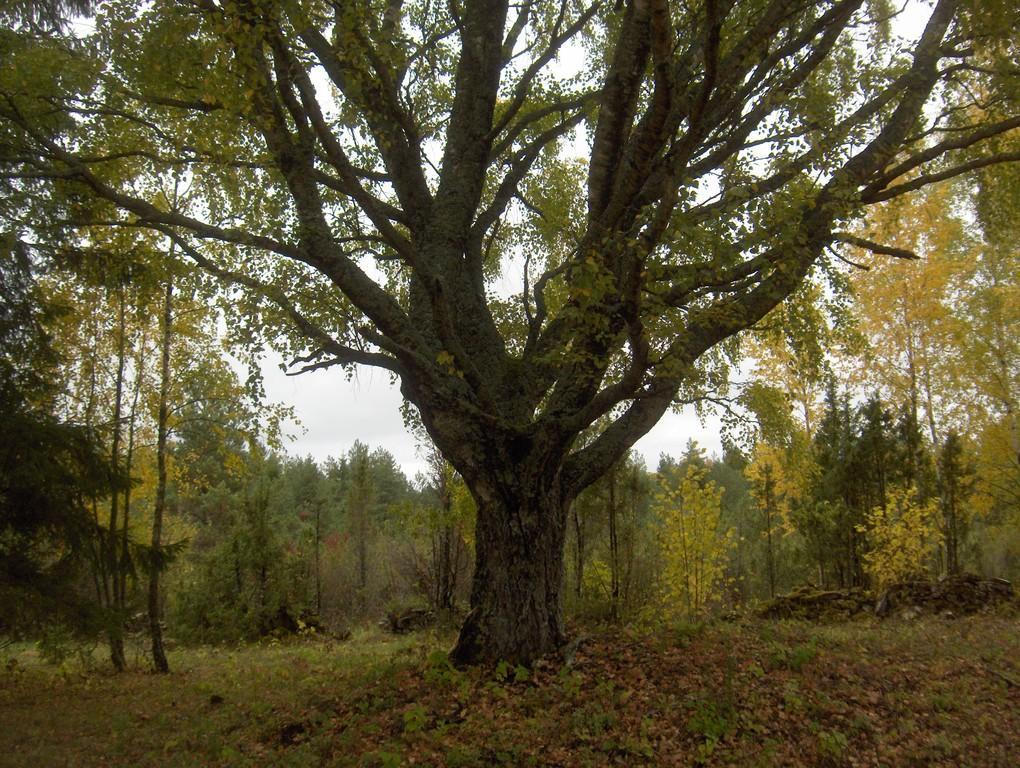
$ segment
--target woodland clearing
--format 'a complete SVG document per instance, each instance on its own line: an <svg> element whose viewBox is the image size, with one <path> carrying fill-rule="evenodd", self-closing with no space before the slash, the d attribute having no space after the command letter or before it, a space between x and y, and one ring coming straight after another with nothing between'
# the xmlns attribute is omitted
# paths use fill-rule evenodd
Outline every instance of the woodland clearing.
<svg viewBox="0 0 1020 768"><path fill-rule="evenodd" d="M29 648L11 656L0 682L0 766L242 766L732 765L747 766L1014 766L1020 753L1020 619L989 614L955 619L932 617L824 624L747 620L642 631L614 627L575 629L583 639L567 663L541 662L532 671L503 664L460 672L446 660L452 634L421 633L400 638L362 630L343 643L306 639L242 647L177 649L171 675L153 675L136 668L118 676L84 671L79 662L47 667Z"/></svg>

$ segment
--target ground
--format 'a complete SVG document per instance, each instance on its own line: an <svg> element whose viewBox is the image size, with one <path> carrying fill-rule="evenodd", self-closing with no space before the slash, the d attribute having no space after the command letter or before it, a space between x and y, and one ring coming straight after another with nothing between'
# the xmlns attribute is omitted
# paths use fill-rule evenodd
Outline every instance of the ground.
<svg viewBox="0 0 1020 768"><path fill-rule="evenodd" d="M433 634L395 638L364 632L343 643L306 640L233 649L179 649L171 654L172 675L84 673L78 663L44 667L29 650L17 654L0 676L0 766L606 766L1020 766L1020 618L983 616L970 618L863 621L825 625L754 620L644 631L618 629L578 630L584 638L568 662L544 663L531 670L502 666L461 672L450 667L443 652L453 637Z"/></svg>

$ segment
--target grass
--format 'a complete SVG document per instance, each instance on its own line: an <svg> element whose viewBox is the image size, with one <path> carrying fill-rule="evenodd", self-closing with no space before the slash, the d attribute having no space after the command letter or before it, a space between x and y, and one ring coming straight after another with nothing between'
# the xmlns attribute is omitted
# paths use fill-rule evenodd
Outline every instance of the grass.
<svg viewBox="0 0 1020 768"><path fill-rule="evenodd" d="M366 631L341 644L307 641L230 649L178 649L171 657L174 673L163 677L137 670L118 675L83 670L78 662L59 668L42 664L33 651L21 651L0 680L0 766L580 766L629 765L844 766L1015 766L1020 758L1020 620L987 616L964 619L826 625L754 622L711 625L682 635L606 629L581 646L571 666L543 662L531 671L503 665L464 672L451 668L443 652L453 638L431 635L397 638Z"/></svg>

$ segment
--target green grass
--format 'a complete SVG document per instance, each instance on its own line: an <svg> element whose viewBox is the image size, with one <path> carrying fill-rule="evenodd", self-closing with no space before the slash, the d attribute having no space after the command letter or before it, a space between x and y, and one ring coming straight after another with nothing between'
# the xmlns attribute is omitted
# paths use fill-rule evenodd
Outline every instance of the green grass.
<svg viewBox="0 0 1020 768"><path fill-rule="evenodd" d="M0 766L113 765L319 765L321 751L329 745L316 739L335 725L337 706L348 699L368 714L389 708L393 680L399 673L414 669L440 641L434 637L398 638L363 631L346 643L305 642L279 643L238 648L203 648L179 650L171 654L172 674L160 677L138 668L120 675L91 671L75 659L59 668L45 665L31 651L17 654L15 667L0 678L0 720L11 726L0 729Z"/></svg>
<svg viewBox="0 0 1020 768"><path fill-rule="evenodd" d="M0 766L602 766L606 765L1013 766L1020 751L1020 692L1007 681L1020 679L1020 622L1013 618L977 617L825 626L796 622L715 624L684 635L607 628L582 645L571 667L548 661L529 671L506 665L467 671L454 669L443 654L453 637L429 635L396 638L365 630L345 643L306 641L235 648L178 649L171 654L172 675L159 677L138 669L116 676L73 659L58 667L43 664L33 650L21 649L9 670L0 672Z"/></svg>

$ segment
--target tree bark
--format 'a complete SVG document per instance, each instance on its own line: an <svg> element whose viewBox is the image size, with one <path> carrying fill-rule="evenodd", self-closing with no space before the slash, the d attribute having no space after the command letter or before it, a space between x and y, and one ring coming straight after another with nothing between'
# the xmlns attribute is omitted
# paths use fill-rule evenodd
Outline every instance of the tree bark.
<svg viewBox="0 0 1020 768"><path fill-rule="evenodd" d="M565 639L561 601L564 577L563 561L567 512L567 506L556 491L535 495L533 487L523 481L519 485L487 498L475 492L478 511L476 530L476 566L470 602L471 607L451 657L456 664L468 664L503 661L526 665L560 648Z"/></svg>
<svg viewBox="0 0 1020 768"><path fill-rule="evenodd" d="M437 485L442 522L433 534L433 540L435 592L434 602L436 611L449 615L453 607L453 595L452 576L454 572L453 555L452 495L445 463L440 459L437 465Z"/></svg>
<svg viewBox="0 0 1020 768"><path fill-rule="evenodd" d="M359 587L361 591L361 601L365 602L365 597L364 593L367 587L367 530L365 505L362 503L358 510L357 537L358 568L359 580Z"/></svg>
<svg viewBox="0 0 1020 768"><path fill-rule="evenodd" d="M372 481L369 471L367 447L362 446L351 460L352 479L348 499L348 504L352 518L352 525L356 549L359 595L359 605L362 610L365 606L368 572L368 536L369 532L368 519L372 493Z"/></svg>

